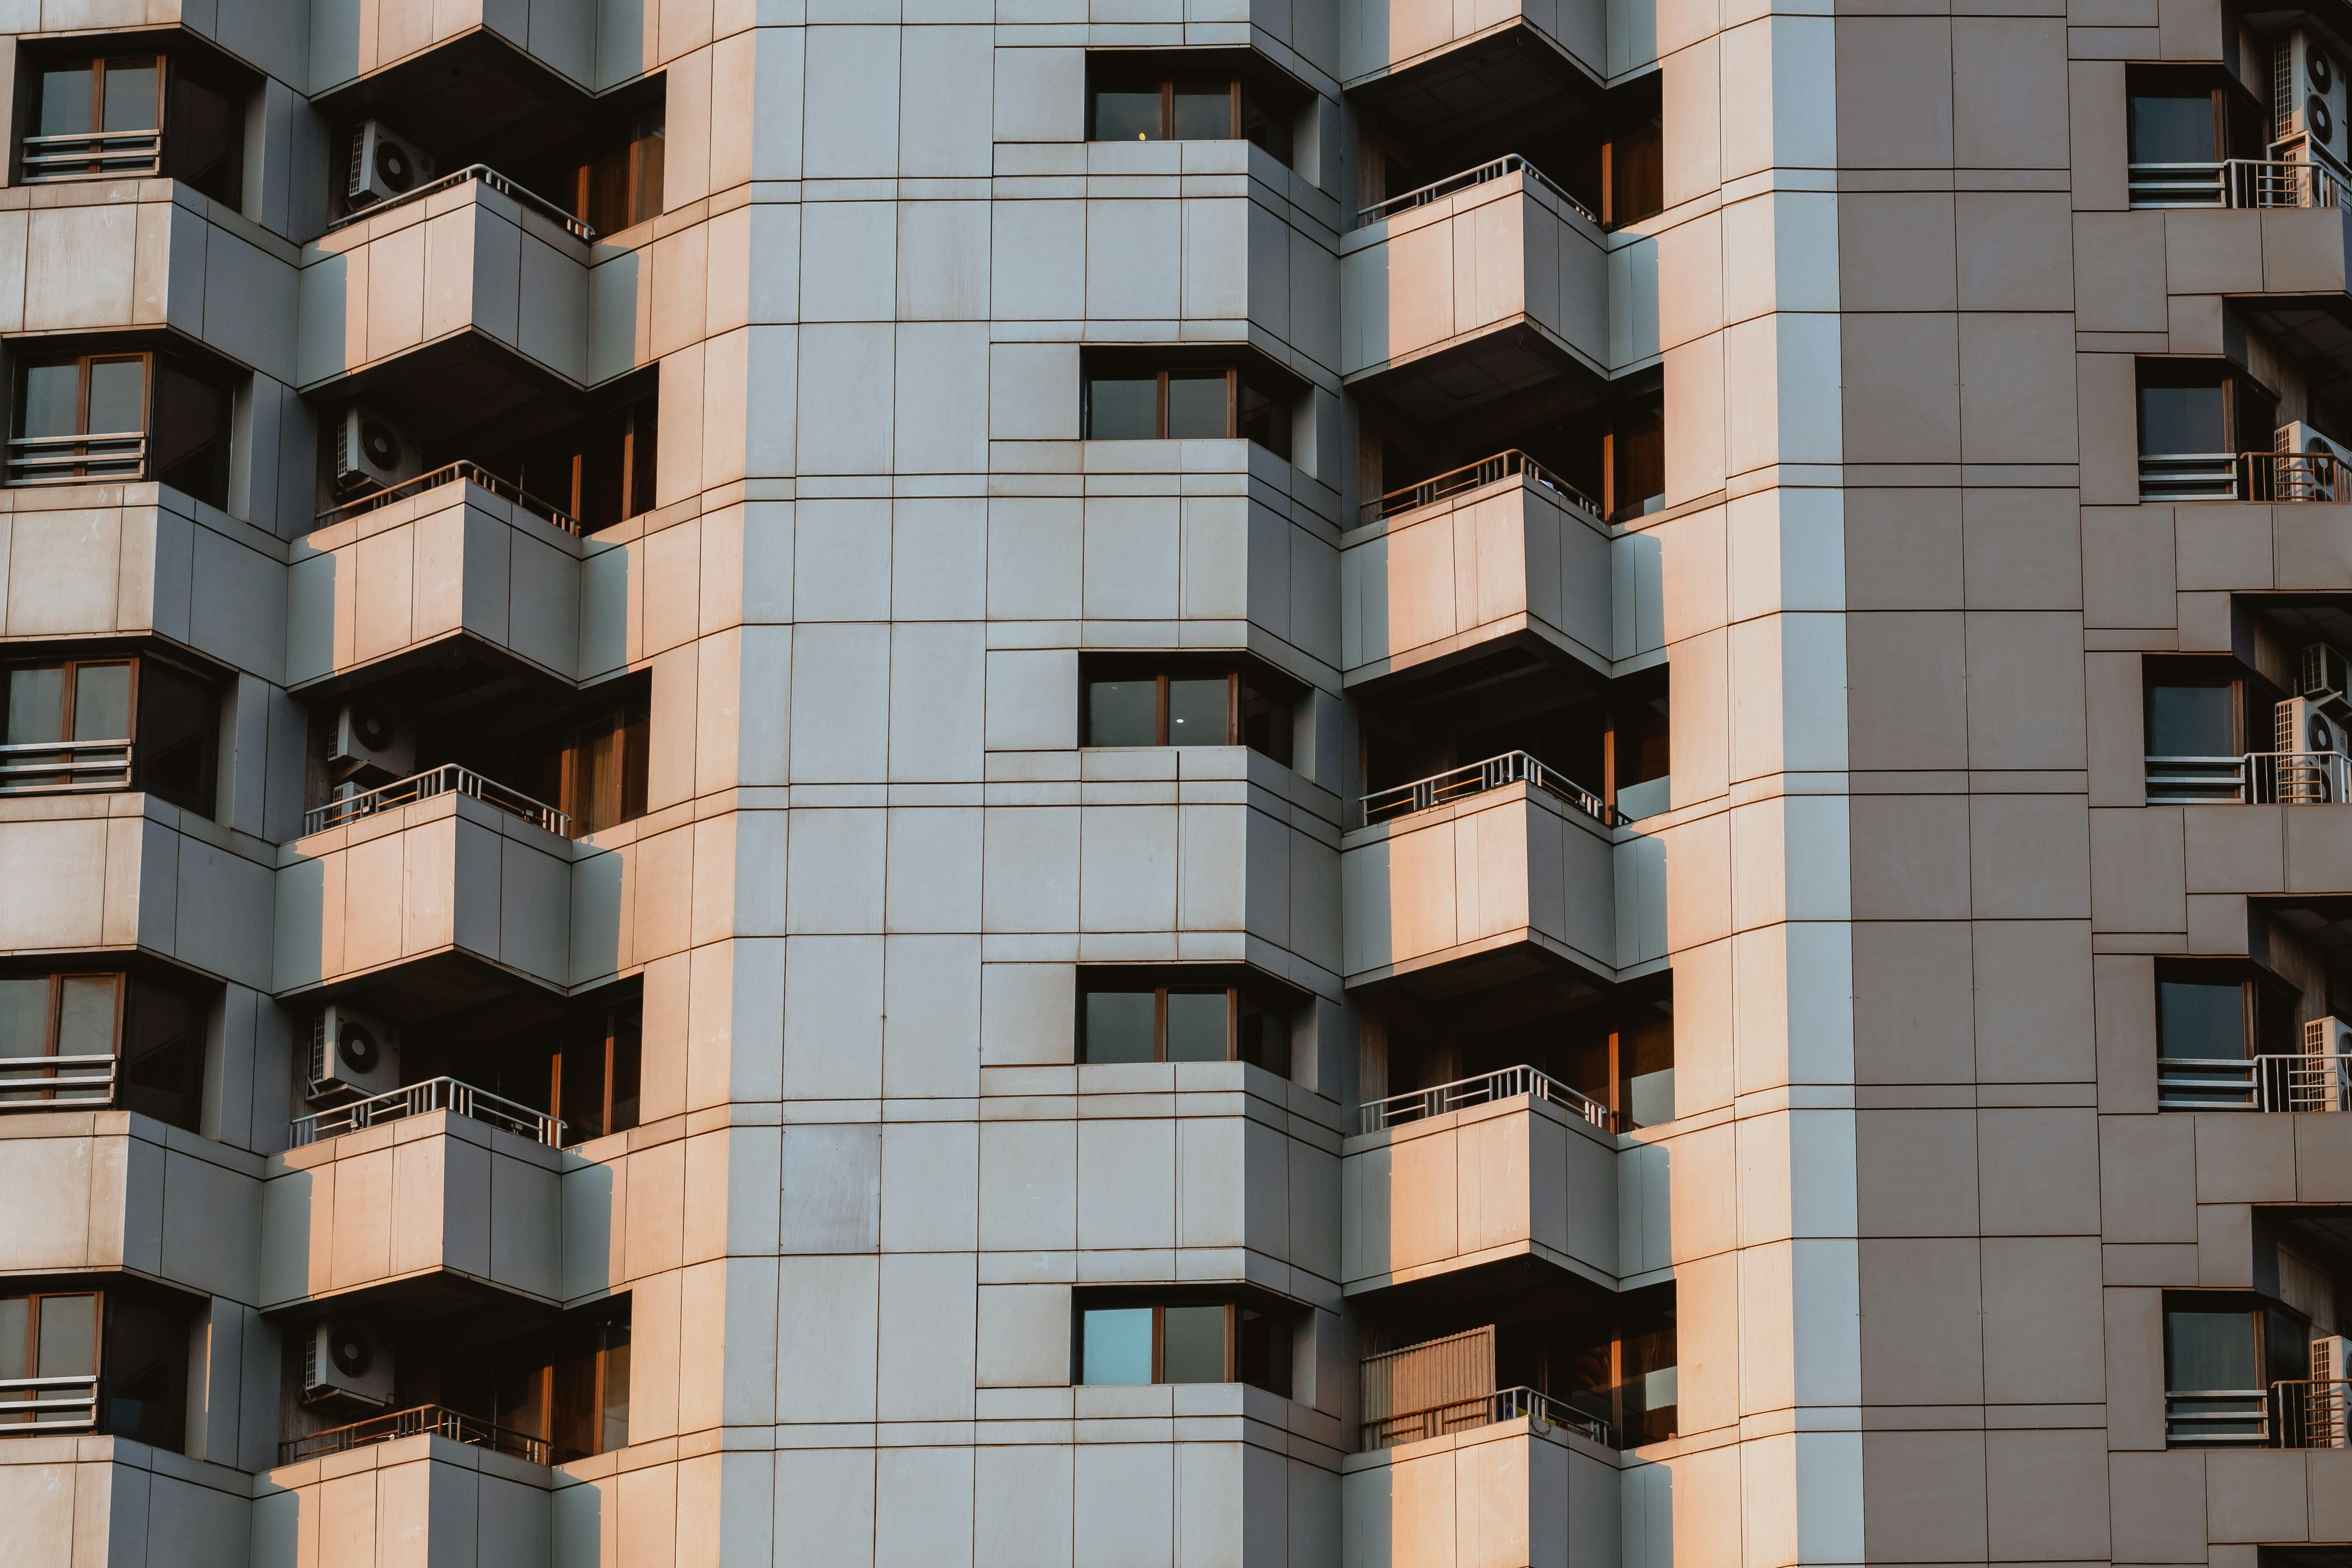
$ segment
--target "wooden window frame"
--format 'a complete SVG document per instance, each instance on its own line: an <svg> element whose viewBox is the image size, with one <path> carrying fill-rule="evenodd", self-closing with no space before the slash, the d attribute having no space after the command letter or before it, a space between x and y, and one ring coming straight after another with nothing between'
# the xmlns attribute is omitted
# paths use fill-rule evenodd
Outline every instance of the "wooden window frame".
<svg viewBox="0 0 2352 1568"><path fill-rule="evenodd" d="M1122 78L1113 74L1108 80L1097 81L1089 89L1087 104L1089 140L1098 140L1095 99L1104 92L1139 93L1156 88L1160 101L1158 132L1149 140L1162 142L1176 141L1173 131L1174 101L1179 86L1201 86L1217 82L1225 88L1228 100L1227 134L1219 138L1192 138L1188 140L1243 140L1243 81L1238 76L1202 75L1165 75Z"/></svg>
<svg viewBox="0 0 2352 1568"><path fill-rule="evenodd" d="M58 1058L62 1018L62 993L66 980L112 979L114 994L113 1016L104 1053L115 1058L119 1074L127 1012L128 975L126 971L54 971L45 973L9 975L5 979L47 979L47 994L41 1052L14 1059L19 1063ZM55 1087L35 1090L30 1081L17 1080L12 1083L5 1102L16 1108L56 1099ZM57 1068L48 1068L36 1080L54 1083Z"/></svg>
<svg viewBox="0 0 2352 1568"><path fill-rule="evenodd" d="M1211 675L1172 675L1163 668L1153 677L1156 682L1154 740L1150 743L1156 747L1170 747L1172 743L1169 738L1171 721L1171 684L1172 679L1204 680L1215 678ZM1237 670L1225 671L1227 692L1225 740L1205 744L1228 745L1239 744L1242 674Z"/></svg>
<svg viewBox="0 0 2352 1568"><path fill-rule="evenodd" d="M1170 994L1209 994L1221 988L1211 984L1189 984L1179 983L1172 984L1163 983L1150 988L1153 995L1153 1064L1168 1064L1168 1020ZM1241 988L1231 984L1222 987L1226 1002L1225 1054L1222 1060L1234 1061L1239 1058ZM1147 988L1141 985L1100 985L1080 989L1080 1045L1084 1047L1085 997L1098 994L1137 994ZM1095 1065L1139 1065L1142 1064L1090 1064Z"/></svg>
<svg viewBox="0 0 2352 1568"><path fill-rule="evenodd" d="M92 1286L74 1289L39 1289L18 1292L0 1292L0 1300L20 1300L28 1302L24 1363L27 1377L89 1375L97 1380L98 1397L89 1426L61 1428L68 1433L102 1436L107 1430L104 1384L108 1321L108 1291ZM92 1363L88 1373L41 1373L38 1360L42 1303L47 1300L87 1297L90 1300ZM0 1436L36 1434L32 1422L8 1419L9 1404L0 1403ZM42 1435L55 1435L60 1428L47 1428Z"/></svg>
<svg viewBox="0 0 2352 1568"><path fill-rule="evenodd" d="M79 354L27 354L18 366L14 380L15 407L10 425L11 435L21 437L29 371L71 364L77 368L78 375L75 406L75 429L68 435L81 438L133 434L149 436L154 422L155 355L152 350L121 349L86 352ZM139 361L142 366L141 422L136 432L91 431L89 406L92 367L100 362ZM142 471L144 475L146 465L142 456Z"/></svg>
<svg viewBox="0 0 2352 1568"><path fill-rule="evenodd" d="M0 663L0 679L17 669L59 666L66 671L61 698L60 728L66 737L58 742L61 746L74 744L71 735L79 675L82 667L123 664L131 668L126 710L128 735L103 739L121 739L135 745L137 738L142 656L134 654L112 654L48 659L16 659Z"/></svg>
<svg viewBox="0 0 2352 1568"><path fill-rule="evenodd" d="M616 1129L613 1126L620 1019L626 1013L636 1012L640 1048L642 1052L642 998L608 1005L602 1011L602 1070L600 1092L598 1131L591 1136L600 1138L631 1129ZM560 1036L550 1057L549 1114L561 1118L565 1101L564 1069L565 1051ZM585 1137L570 1141L565 1146L590 1140Z"/></svg>
<svg viewBox="0 0 2352 1568"><path fill-rule="evenodd" d="M116 55L99 54L72 57L55 66L34 61L31 67L37 99L47 76L69 70L79 62L91 78L89 135L100 135L106 116L104 102L109 65L129 65L143 59L152 62L155 80L154 98L156 124L152 128L160 141L168 126L172 81L171 58L165 53L133 53ZM92 157L81 178L108 178L108 172L100 154L100 142L91 142ZM37 106L28 136L45 134L37 130L40 107ZM69 179L73 176L50 174L48 180ZM63 131L47 134L72 136L74 132Z"/></svg>

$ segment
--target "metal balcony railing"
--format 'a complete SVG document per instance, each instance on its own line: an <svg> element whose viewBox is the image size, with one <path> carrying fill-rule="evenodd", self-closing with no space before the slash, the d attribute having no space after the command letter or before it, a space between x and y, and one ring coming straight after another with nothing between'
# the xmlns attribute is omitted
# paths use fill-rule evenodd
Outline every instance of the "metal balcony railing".
<svg viewBox="0 0 2352 1568"><path fill-rule="evenodd" d="M1528 1418L1539 1433L1559 1426L1606 1446L1610 1441L1609 1424L1529 1387L1517 1386L1429 1408L1399 1414L1363 1424L1363 1449L1368 1452L1522 1418Z"/></svg>
<svg viewBox="0 0 2352 1568"><path fill-rule="evenodd" d="M447 1110L529 1138L551 1147L560 1147L564 1124L561 1119L442 1076L366 1099L348 1102L292 1120L292 1144L300 1146L383 1122L438 1110Z"/></svg>
<svg viewBox="0 0 2352 1568"><path fill-rule="evenodd" d="M146 437L142 432L13 437L7 441L5 481L11 487L138 481L145 473Z"/></svg>
<svg viewBox="0 0 2352 1568"><path fill-rule="evenodd" d="M2240 453L2142 454L2139 458L2139 489L2142 501L2231 500L2262 503L2352 501L2352 479L2334 453L2323 451L2287 452L2262 451Z"/></svg>
<svg viewBox="0 0 2352 1568"><path fill-rule="evenodd" d="M160 174L162 132L158 128L26 136L22 142L23 183L29 184L105 178L152 176Z"/></svg>
<svg viewBox="0 0 2352 1568"><path fill-rule="evenodd" d="M1360 506L1360 523L1366 525L1459 496L1514 476L1523 476L1529 483L1542 486L1561 500L1601 521L1601 508L1585 495L1547 469L1524 452L1514 448L1391 491Z"/></svg>
<svg viewBox="0 0 2352 1568"><path fill-rule="evenodd" d="M0 1435L47 1430L87 1430L96 1426L98 1377L94 1373L55 1376L0 1379Z"/></svg>
<svg viewBox="0 0 2352 1568"><path fill-rule="evenodd" d="M1363 820L1367 826L1423 811L1491 790L1523 783L1548 793L1606 826L1615 826L1625 820L1595 793L1570 781L1524 752L1516 751L1361 796Z"/></svg>
<svg viewBox="0 0 2352 1568"><path fill-rule="evenodd" d="M0 1058L0 1111L43 1111L110 1107L113 1098L117 1059L111 1053Z"/></svg>
<svg viewBox="0 0 2352 1568"><path fill-rule="evenodd" d="M455 763L434 768L367 792L341 798L305 812L304 831L306 835L391 808L451 793L461 794L518 816L559 836L567 835L570 818L565 813Z"/></svg>
<svg viewBox="0 0 2352 1568"><path fill-rule="evenodd" d="M2280 1381L2272 1384L2271 1400L2275 1446L2290 1449L2342 1448L2352 1446L2352 1380L2314 1380Z"/></svg>
<svg viewBox="0 0 2352 1568"><path fill-rule="evenodd" d="M131 742L125 740L46 742L0 745L0 795L9 795L128 789L131 783Z"/></svg>
<svg viewBox="0 0 2352 1568"><path fill-rule="evenodd" d="M2352 208L2352 192L2344 176L2327 165L2312 161L2231 159L2211 163L2135 163L2128 166L2127 199L2132 207Z"/></svg>
<svg viewBox="0 0 2352 1568"><path fill-rule="evenodd" d="M2244 1110L2266 1112L2330 1112L2352 1110L2352 1057L2329 1054L2265 1054L2248 1058L2159 1058L2159 1109L2188 1110Z"/></svg>
<svg viewBox="0 0 2352 1568"><path fill-rule="evenodd" d="M320 512L315 521L320 527L364 513L452 482L468 481L532 512L558 528L575 536L584 532L581 522L562 509L471 461L463 459Z"/></svg>
<svg viewBox="0 0 2352 1568"><path fill-rule="evenodd" d="M2237 756L2148 756L2144 759L2147 798L2150 805L2303 805L2342 804L2352 800L2352 760L2333 752L2256 752Z"/></svg>
<svg viewBox="0 0 2352 1568"><path fill-rule="evenodd" d="M426 1405L373 1417L301 1437L281 1441L278 1446L278 1464L425 1435L432 1435L543 1465L550 1462L550 1441L509 1429L438 1405Z"/></svg>
<svg viewBox="0 0 2352 1568"><path fill-rule="evenodd" d="M1361 1131L1368 1133L1402 1123L1435 1117L1463 1108L1525 1095L1558 1105L1603 1131L1612 1131L1612 1114L1587 1095L1528 1066L1523 1065L1370 1102L1361 1107Z"/></svg>
<svg viewBox="0 0 2352 1568"><path fill-rule="evenodd" d="M1514 172L1521 173L1549 191L1552 196L1597 226L1600 221L1591 209L1519 154L1508 154L1360 210L1360 220L1366 224L1381 221L1407 211L1442 200L1463 190L1506 176Z"/></svg>
<svg viewBox="0 0 2352 1568"><path fill-rule="evenodd" d="M2270 1440L2269 1401L2266 1390L2259 1389L2168 1391L2166 1396L2166 1432L2168 1447L2267 1446Z"/></svg>
<svg viewBox="0 0 2352 1568"><path fill-rule="evenodd" d="M436 194L477 180L557 223L581 240L593 240L597 231L553 202L532 192L483 164L473 164L405 193L368 205L328 224L330 231L365 220L391 209L417 202Z"/></svg>

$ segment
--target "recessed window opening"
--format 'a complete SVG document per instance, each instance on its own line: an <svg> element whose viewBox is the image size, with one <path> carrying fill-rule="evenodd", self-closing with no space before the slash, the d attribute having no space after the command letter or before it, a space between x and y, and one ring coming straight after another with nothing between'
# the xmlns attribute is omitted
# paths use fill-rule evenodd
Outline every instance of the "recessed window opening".
<svg viewBox="0 0 2352 1568"><path fill-rule="evenodd" d="M114 656L0 665L0 708L5 708L5 727L0 727L0 795L73 792L133 788L204 816L214 812L220 710L218 687L209 679L159 658Z"/></svg>
<svg viewBox="0 0 2352 1568"><path fill-rule="evenodd" d="M226 506L229 481L231 396L224 381L173 355L136 350L27 359L17 372L6 475L10 485L121 482L153 479L215 506Z"/></svg>
<svg viewBox="0 0 2352 1568"><path fill-rule="evenodd" d="M1265 982L1215 970L1188 973L1181 968L1158 971L1092 966L1080 971L1077 1060L1087 1064L1244 1060L1285 1078L1289 1077L1291 1018L1297 1004L1286 993Z"/></svg>
<svg viewBox="0 0 2352 1568"><path fill-rule="evenodd" d="M1287 459L1291 454L1292 393L1255 368L1195 364L1157 367L1107 361L1088 370L1083 400L1086 440L1246 439Z"/></svg>
<svg viewBox="0 0 2352 1568"><path fill-rule="evenodd" d="M1240 57L1223 51L1182 51L1175 54L1129 55L1099 51L1089 57L1088 140L1099 142L1248 141L1287 166L1293 160L1292 121L1301 89L1281 90L1266 74L1240 68Z"/></svg>
<svg viewBox="0 0 2352 1568"><path fill-rule="evenodd" d="M1082 744L1090 747L1244 745L1287 766L1292 764L1296 697L1286 685L1258 671L1203 667L1197 661L1157 666L1147 660L1114 658L1089 659L1082 670Z"/></svg>
<svg viewBox="0 0 2352 1568"><path fill-rule="evenodd" d="M1231 1300L1173 1300L1146 1303L1121 1297L1095 1303L1081 1297L1074 1382L1086 1385L1123 1385L1241 1383L1288 1398L1291 1389L1291 1327L1286 1316Z"/></svg>

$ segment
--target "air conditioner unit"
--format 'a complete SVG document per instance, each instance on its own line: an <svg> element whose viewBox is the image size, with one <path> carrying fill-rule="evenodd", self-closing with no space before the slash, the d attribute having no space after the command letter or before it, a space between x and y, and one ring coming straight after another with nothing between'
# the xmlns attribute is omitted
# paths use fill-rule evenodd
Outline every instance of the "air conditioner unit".
<svg viewBox="0 0 2352 1568"><path fill-rule="evenodd" d="M399 424L370 407L356 404L347 408L337 425L333 455L336 489L344 491L368 485L389 489L424 472L421 449Z"/></svg>
<svg viewBox="0 0 2352 1568"><path fill-rule="evenodd" d="M396 1026L331 1003L317 1016L310 1049L307 1076L309 1098L315 1100L347 1092L369 1096L388 1092L399 1087L400 1033Z"/></svg>
<svg viewBox="0 0 2352 1568"><path fill-rule="evenodd" d="M2302 1436L2307 1447L2342 1448L2352 1446L2352 1400L2347 1400L2352 1390L2346 1380L2352 1379L2352 1340L2336 1334L2316 1337L2311 1342L2312 1400Z"/></svg>
<svg viewBox="0 0 2352 1568"><path fill-rule="evenodd" d="M388 1406L394 1398L394 1357L390 1347L372 1331L348 1321L321 1321L314 1324L304 1342L302 1400L307 1404L330 1399L355 1401L377 1406Z"/></svg>
<svg viewBox="0 0 2352 1568"><path fill-rule="evenodd" d="M413 729L397 708L372 696L352 697L337 710L329 763L339 769L371 769L397 780L415 773L415 743Z"/></svg>
<svg viewBox="0 0 2352 1568"><path fill-rule="evenodd" d="M376 120L366 120L354 129L346 195L354 206L370 205L405 194L435 177L436 163L430 155Z"/></svg>
<svg viewBox="0 0 2352 1568"><path fill-rule="evenodd" d="M2352 134L2346 125L2347 92L2341 64L2312 32L2297 29L2284 36L2275 46L2273 78L2273 137L2275 153L2294 161L2312 155L2340 167L2345 166L2347 141Z"/></svg>
<svg viewBox="0 0 2352 1568"><path fill-rule="evenodd" d="M2347 730L2313 699L2295 697L2278 703L2274 710L2274 745L2276 767L2276 799L2283 805L2330 804L2341 799L2346 772Z"/></svg>
<svg viewBox="0 0 2352 1568"><path fill-rule="evenodd" d="M2352 718L2352 666L2348 666L2344 655L2331 645L2315 642L2302 650L2295 694L2317 703L2339 719Z"/></svg>
<svg viewBox="0 0 2352 1568"><path fill-rule="evenodd" d="M2303 456L2305 462L2279 464L2274 487L2274 500L2335 502L2340 499L2352 500L2352 446L2338 442L2304 422L2297 421L2277 427L2273 449L2280 454Z"/></svg>
<svg viewBox="0 0 2352 1568"><path fill-rule="evenodd" d="M2352 1024L2329 1016L2307 1021L2304 1026L2303 1050L2305 1063L2291 1085L2287 1110L2341 1112L2352 1109L2352 1084L2347 1084L2347 1071L2352 1066Z"/></svg>

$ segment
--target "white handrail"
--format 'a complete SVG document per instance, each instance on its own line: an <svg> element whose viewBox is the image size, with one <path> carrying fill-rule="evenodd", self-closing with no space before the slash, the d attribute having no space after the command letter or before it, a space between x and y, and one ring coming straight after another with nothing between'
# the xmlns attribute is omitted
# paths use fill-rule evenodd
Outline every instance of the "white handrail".
<svg viewBox="0 0 2352 1568"><path fill-rule="evenodd" d="M23 180L26 184L63 182L68 180L151 176L160 173L162 135L160 127L132 130L69 132L26 136L22 141Z"/></svg>
<svg viewBox="0 0 2352 1568"><path fill-rule="evenodd" d="M142 431L9 437L6 451L6 483L11 486L83 484L111 481L136 481L145 474L146 437Z"/></svg>
<svg viewBox="0 0 2352 1568"><path fill-rule="evenodd" d="M122 739L26 742L0 745L0 795L23 795L129 788L131 781L131 741Z"/></svg>
<svg viewBox="0 0 2352 1568"><path fill-rule="evenodd" d="M1591 210L1522 156L1512 153L1360 210L1359 218L1368 223L1380 221L1399 213L1436 202L1459 191L1518 172L1529 176L1596 226L1600 221Z"/></svg>
<svg viewBox="0 0 2352 1568"><path fill-rule="evenodd" d="M484 164L475 163L404 193L371 203L329 223L330 232L477 179L559 224L582 240L593 240L596 230L553 202L532 192Z"/></svg>
<svg viewBox="0 0 2352 1568"><path fill-rule="evenodd" d="M111 1106L118 1058L109 1053L0 1058L0 1110L44 1111L77 1108L102 1108Z"/></svg>
<svg viewBox="0 0 2352 1568"><path fill-rule="evenodd" d="M2335 752L2273 752L2226 755L2148 755L2144 758L2146 795L2148 804L2326 805L2352 803L2352 760Z"/></svg>
<svg viewBox="0 0 2352 1568"><path fill-rule="evenodd" d="M1609 826L1624 820L1594 792L1574 783L1523 751L1515 751L1365 795L1360 800L1367 825L1427 810L1454 800L1521 782L1540 789Z"/></svg>
<svg viewBox="0 0 2352 1568"><path fill-rule="evenodd" d="M292 1144L301 1146L384 1121L444 1110L517 1133L554 1148L562 1145L562 1120L444 1076L359 1100L351 1101L292 1120Z"/></svg>
<svg viewBox="0 0 2352 1568"><path fill-rule="evenodd" d="M0 1435L15 1432L89 1428L96 1424L98 1376L94 1373L0 1379ZM34 1418L28 1422L16 1421L16 1415L29 1413ZM63 1413L45 1418L44 1412Z"/></svg>
<svg viewBox="0 0 2352 1568"><path fill-rule="evenodd" d="M1526 1095L1560 1106L1604 1131L1610 1130L1612 1118L1608 1109L1591 1098L1530 1066L1521 1065L1370 1102L1361 1106L1361 1130L1368 1134L1402 1122L1437 1116L1454 1110Z"/></svg>
<svg viewBox="0 0 2352 1568"><path fill-rule="evenodd" d="M2321 1053L2266 1053L2249 1058L2160 1058L2158 1083L2158 1109L2276 1112L2329 1112L2352 1110L2352 1056Z"/></svg>
<svg viewBox="0 0 2352 1568"><path fill-rule="evenodd" d="M569 815L453 763L305 811L305 835L383 810L454 792L464 795L528 820L560 837L568 834Z"/></svg>

